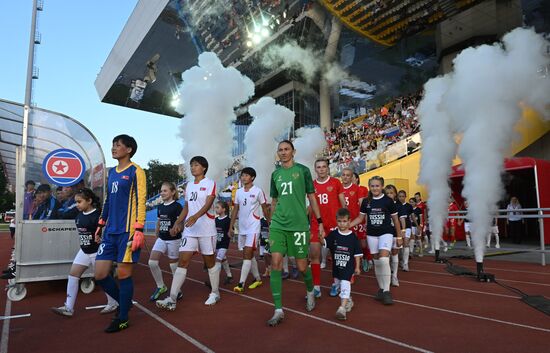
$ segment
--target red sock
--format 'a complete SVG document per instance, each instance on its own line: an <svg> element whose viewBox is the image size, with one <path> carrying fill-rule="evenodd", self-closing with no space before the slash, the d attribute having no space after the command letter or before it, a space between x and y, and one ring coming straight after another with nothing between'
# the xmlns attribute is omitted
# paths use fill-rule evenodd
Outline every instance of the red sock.
<svg viewBox="0 0 550 353"><path fill-rule="evenodd" d="M369 261L371 261L373 259L368 247L366 247L361 250L363 250L363 254L364 258L365 258Z"/></svg>
<svg viewBox="0 0 550 353"><path fill-rule="evenodd" d="M316 285L320 285L321 283L321 273L320 264L313 264L312 262L311 267L312 274L313 280L313 284Z"/></svg>

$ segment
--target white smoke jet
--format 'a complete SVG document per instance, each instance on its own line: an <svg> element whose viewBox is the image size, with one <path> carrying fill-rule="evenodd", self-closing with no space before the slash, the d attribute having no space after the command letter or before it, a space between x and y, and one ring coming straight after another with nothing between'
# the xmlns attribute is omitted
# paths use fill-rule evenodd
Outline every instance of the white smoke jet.
<svg viewBox="0 0 550 353"><path fill-rule="evenodd" d="M462 140L458 151L465 168L463 195L469 202L468 218L472 221L472 238L474 242L476 261L482 263L485 240L490 230L490 225L497 203L503 192L501 177L503 169L503 160L510 147L514 132L513 128L521 116L520 102L524 102L544 113L544 108L550 101L550 79L542 77L538 69L550 65L550 58L544 55L544 49L549 43L531 29L517 28L503 37L502 44L486 45L464 50L454 60L454 72L446 76L447 82L443 85L426 85L426 96L421 104L429 97L436 97L444 90L438 109L446 113L451 117L455 132L462 134ZM442 192L443 175L439 175L440 181L425 180L430 191L430 200L434 192ZM427 146L424 140L423 153L430 155L438 154L433 150L444 148L442 144ZM429 138L440 131L429 131L424 133L424 137ZM435 169L429 169L421 173L434 173ZM430 129L426 124L422 123L423 130ZM447 162L438 167L446 168ZM449 139L448 144L452 144L453 139Z"/></svg>
<svg viewBox="0 0 550 353"><path fill-rule="evenodd" d="M179 88L180 102L176 110L184 116L181 123L180 134L183 140L182 154L185 164L194 156L200 155L205 157L209 163L208 177L218 182L222 180L224 174L224 170L232 164L232 152L234 128L233 123L236 119L234 108L246 102L254 93L254 85L251 80L232 67L224 67L216 55L210 52L205 52L198 56L198 65L186 70L182 75L183 82ZM187 168L187 177L191 177L190 168Z"/></svg>
<svg viewBox="0 0 550 353"><path fill-rule="evenodd" d="M450 77L438 77L427 82L424 87L426 94L416 110L420 117L422 143L421 168L419 181L428 186L429 191L428 206L428 212L432 243L439 249L444 224L447 218L447 210L450 192L448 181L451 170L452 161L456 153L456 145L450 116L440 109L440 101L448 86L451 79Z"/></svg>
<svg viewBox="0 0 550 353"><path fill-rule="evenodd" d="M292 111L283 106L277 104L273 98L269 97L263 97L254 104L249 107L249 113L254 119L245 134L244 143L246 147L245 155L246 165L255 169L257 174L255 184L261 188L268 198L270 187L270 178L275 166L275 160L277 145L282 137L287 138L288 133L292 126L295 115Z"/></svg>
<svg viewBox="0 0 550 353"><path fill-rule="evenodd" d="M314 176L314 162L326 147L327 145L325 135L320 127L302 127L295 131L296 138L293 142L296 150L295 161L308 167Z"/></svg>
<svg viewBox="0 0 550 353"><path fill-rule="evenodd" d="M325 63L323 53L314 49L301 47L296 41L290 41L280 45L274 45L270 46L263 56L261 64L265 67L271 69L275 69L279 68L301 72L307 84L312 84L318 75L327 82L329 86L333 86L337 84L341 81L351 79L350 75L336 62Z"/></svg>

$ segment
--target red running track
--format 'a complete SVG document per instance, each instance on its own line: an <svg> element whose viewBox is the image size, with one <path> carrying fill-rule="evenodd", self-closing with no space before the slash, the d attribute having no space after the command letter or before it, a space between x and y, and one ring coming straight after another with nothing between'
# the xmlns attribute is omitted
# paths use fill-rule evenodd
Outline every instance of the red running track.
<svg viewBox="0 0 550 353"><path fill-rule="evenodd" d="M90 295L78 294L75 317L65 318L52 314L49 307L63 305L66 281L29 284L27 297L21 301L11 303L11 315L31 313L30 317L5 320L0 323L3 329L0 353L9 352L159 352L179 351L250 352L324 352L347 351L394 352L409 351L458 352L547 352L550 339L550 321L547 316L521 302L516 294L494 284L479 283L469 278L453 276L444 271L444 265L434 264L431 257L415 258L411 263L411 272L399 272L401 287L392 289L396 304L387 308L372 298L376 290L376 282L372 272L359 276L352 288L355 306L345 322L335 321L334 316L340 298L329 298L330 270L322 271L323 295L313 312L307 313L304 308L305 285L299 280L285 280L283 286L284 323L274 329L264 323L273 313L268 280L260 288L239 294L231 292L233 285L223 286L221 301L213 307L203 305L209 291L203 283L208 277L202 268L202 259L197 255L193 260L183 289L184 295L175 312L160 311L148 299L155 285L147 267L148 252L144 250L134 275L136 304L130 313L130 329L116 334L105 334L103 330L111 318L99 315L98 310L85 310L86 306L104 305L105 297L98 288ZM533 264L487 260L485 266L504 283L534 295L550 296L550 269ZM8 233L0 233L0 265L8 261L11 244ZM165 260L161 262L167 286L172 281ZM240 263L239 252L233 249L229 253L229 262ZM3 291L0 295L0 311L4 314L8 302ZM472 268L472 262L456 259L455 264ZM240 274L238 269L232 268L235 283ZM150 247L154 239L146 237Z"/></svg>

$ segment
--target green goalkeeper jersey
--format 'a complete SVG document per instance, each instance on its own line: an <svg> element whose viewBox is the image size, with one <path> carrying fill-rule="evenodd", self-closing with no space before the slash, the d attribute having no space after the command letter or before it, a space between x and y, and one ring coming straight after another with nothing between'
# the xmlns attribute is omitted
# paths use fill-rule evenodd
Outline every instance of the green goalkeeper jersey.
<svg viewBox="0 0 550 353"><path fill-rule="evenodd" d="M296 162L291 168L278 167L271 175L270 196L277 199L275 211L272 217L271 228L290 231L309 231L309 226L306 208L306 195L315 192L312 177L309 169L305 166Z"/></svg>

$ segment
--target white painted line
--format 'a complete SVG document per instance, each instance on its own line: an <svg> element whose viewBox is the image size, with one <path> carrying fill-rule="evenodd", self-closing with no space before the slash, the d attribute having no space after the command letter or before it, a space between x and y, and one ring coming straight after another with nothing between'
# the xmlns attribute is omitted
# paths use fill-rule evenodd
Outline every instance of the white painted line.
<svg viewBox="0 0 550 353"><path fill-rule="evenodd" d="M195 346L199 349L204 352L211 353L215 352L209 348L192 337L188 335L156 314L152 312L148 309L140 304L136 303L135 306L162 324L173 332L186 340Z"/></svg>
<svg viewBox="0 0 550 353"><path fill-rule="evenodd" d="M16 315L6 316L0 316L0 320L6 320L18 318L30 317L32 315L29 313L27 314Z"/></svg>
<svg viewBox="0 0 550 353"><path fill-rule="evenodd" d="M9 333L9 328L10 320L8 317L8 319L3 321L3 323L0 344L0 353L7 353L8 349ZM11 308L12 302L8 299L6 297L6 303L4 316L9 317L11 314Z"/></svg>
<svg viewBox="0 0 550 353"><path fill-rule="evenodd" d="M527 273L547 276L550 275L550 272L540 272L521 270L505 269L501 268L487 267L483 266L485 270L493 270L511 272L523 273ZM436 265L441 266L441 264L433 262L420 261L418 262L419 264Z"/></svg>
<svg viewBox="0 0 550 353"><path fill-rule="evenodd" d="M108 306L104 304L102 305L91 306L85 307L85 310L89 310L100 309L106 308L104 307ZM134 305L138 303L137 301L133 300L132 302Z"/></svg>
<svg viewBox="0 0 550 353"><path fill-rule="evenodd" d="M393 344L416 351L420 352L431 353L431 351L389 338L365 331L349 326L345 325L308 314L287 307L283 307L284 310L306 317L320 321L324 323L339 327L344 329L358 333ZM245 294L237 294L230 290L223 288L219 288L219 290L235 295L239 297L243 297L248 299L263 303L273 307L274 305L273 303L265 301L261 299L249 296ZM192 278L188 276L186 279L195 283L204 284L204 281L197 280ZM166 273L171 274L171 271L162 270L161 271ZM142 263L138 263L145 267L150 267ZM202 263L201 261L191 260L193 262Z"/></svg>

